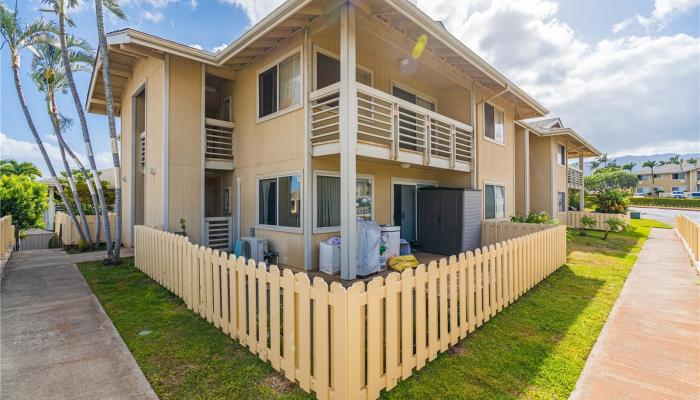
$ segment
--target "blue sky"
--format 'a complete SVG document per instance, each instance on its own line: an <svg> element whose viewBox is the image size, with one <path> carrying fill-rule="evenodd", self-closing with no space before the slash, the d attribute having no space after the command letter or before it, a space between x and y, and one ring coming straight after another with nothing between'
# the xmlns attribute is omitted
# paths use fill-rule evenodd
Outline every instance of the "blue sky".
<svg viewBox="0 0 700 400"><path fill-rule="evenodd" d="M634 0L630 1L526 0L419 0L418 5L433 18L441 20L453 34L551 110L550 116L561 116L565 125L576 129L602 150L614 154L650 154L658 152L700 152L700 0ZM121 0L129 20L107 19L108 31L131 27L175 41L213 51L237 37L282 1L274 0ZM2 157L32 161L45 170L16 99L7 50L3 49L0 56L0 150ZM54 166L59 167L57 149L43 106L43 101L29 79L30 54L23 54L22 73L25 92L36 123L54 160ZM110 164L106 117L89 114L88 119L99 166L106 167ZM96 44L93 0L83 0L72 16L77 26L71 32ZM40 16L41 0L18 1L20 14L26 20ZM78 125L67 135L69 143L77 152L84 153ZM75 116L72 100L65 96L59 99L59 107L65 115ZM88 73L77 76L83 102L89 81ZM14 0L0 0L13 7Z"/></svg>

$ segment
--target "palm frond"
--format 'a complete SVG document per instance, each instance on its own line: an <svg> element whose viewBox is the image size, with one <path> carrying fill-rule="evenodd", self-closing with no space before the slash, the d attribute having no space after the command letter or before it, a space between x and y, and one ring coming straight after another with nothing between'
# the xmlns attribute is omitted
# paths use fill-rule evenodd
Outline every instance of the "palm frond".
<svg viewBox="0 0 700 400"><path fill-rule="evenodd" d="M103 4L107 9L111 11L114 15L121 19L127 19L127 17L125 13L121 7L118 3L117 0L101 0Z"/></svg>

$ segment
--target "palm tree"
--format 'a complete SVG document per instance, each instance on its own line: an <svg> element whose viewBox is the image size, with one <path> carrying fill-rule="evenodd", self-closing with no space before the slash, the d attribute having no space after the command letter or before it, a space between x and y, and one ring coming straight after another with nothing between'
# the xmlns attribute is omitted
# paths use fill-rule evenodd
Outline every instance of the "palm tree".
<svg viewBox="0 0 700 400"><path fill-rule="evenodd" d="M45 162L59 194L64 203L68 204L66 195L62 188L50 159L37 130L26 102L20 79L20 59L21 51L50 40L51 34L56 32L55 24L40 19L29 24L19 20L17 11L8 9L5 5L0 3L0 31L4 42L8 47L16 92L26 121ZM81 226L71 209L66 209L73 223L78 229L81 239L85 239Z"/></svg>
<svg viewBox="0 0 700 400"><path fill-rule="evenodd" d="M650 168L651 172L652 180L652 190L656 195L654 167L658 166L663 165L662 163L654 160L648 160L641 165L646 168Z"/></svg>
<svg viewBox="0 0 700 400"><path fill-rule="evenodd" d="M622 168L624 170L630 171L631 172L637 164L633 162L631 162L623 165Z"/></svg>
<svg viewBox="0 0 700 400"><path fill-rule="evenodd" d="M609 166L608 165L609 160L608 155L609 154L605 153L596 160L605 167Z"/></svg>
<svg viewBox="0 0 700 400"><path fill-rule="evenodd" d="M60 90L65 90L66 80L66 75L62 68L60 50L54 44L46 43L38 43L33 48L34 57L32 61L32 77L39 91L44 93L48 112L54 131L59 143L59 148L64 167L75 204L83 224L85 239L90 245L94 245L82 203L80 199L70 165L66 156L66 149L76 159L75 155L69 148L63 138L63 131L68 125L65 120L59 115L55 100L55 93ZM72 53L77 60L80 55L80 49ZM98 204L93 193L92 198L95 208ZM94 193L94 187L91 192Z"/></svg>
<svg viewBox="0 0 700 400"><path fill-rule="evenodd" d="M113 163L116 173L115 186L114 190L115 194L115 235L113 251L108 261L113 264L118 264L120 261L120 254L122 223L122 194L120 178L120 162L113 104L112 82L111 80L109 55L107 41L104 24L104 17L103 6L120 18L124 19L126 16L116 0L95 0L95 7L99 44L99 53L102 66L102 71L109 131L112 153Z"/></svg>
<svg viewBox="0 0 700 400"><path fill-rule="evenodd" d="M33 163L26 161L22 162L18 162L13 159L4 159L0 161L0 175L17 175L28 176L32 178L42 176L41 172Z"/></svg>
<svg viewBox="0 0 700 400"><path fill-rule="evenodd" d="M682 180L685 180L685 174L683 165L685 162L685 160L681 158L680 159L680 155L676 155L669 158L668 163L670 164L674 164L679 165L682 177Z"/></svg>
<svg viewBox="0 0 700 400"><path fill-rule="evenodd" d="M600 167L601 162L598 160L592 160L594 161L590 161L590 166L592 171Z"/></svg>
<svg viewBox="0 0 700 400"><path fill-rule="evenodd" d="M100 235L101 219L105 230L106 251L109 256L112 251L112 241L106 203L104 194L97 169L88 128L84 110L73 76L73 67L76 63L75 54L71 49L75 46L68 42L72 39L66 33L66 24L74 26L73 22L66 14L67 8L75 8L78 4L78 0L42 0L43 4L48 4L58 17L59 37L61 52L61 59L66 76L67 83L71 93L81 126L86 153L99 201L99 208L95 204L96 226L96 242L100 244ZM81 40L79 46L83 52L92 51L87 43ZM92 184L86 179L92 195ZM75 158L83 171L84 169L81 163Z"/></svg>

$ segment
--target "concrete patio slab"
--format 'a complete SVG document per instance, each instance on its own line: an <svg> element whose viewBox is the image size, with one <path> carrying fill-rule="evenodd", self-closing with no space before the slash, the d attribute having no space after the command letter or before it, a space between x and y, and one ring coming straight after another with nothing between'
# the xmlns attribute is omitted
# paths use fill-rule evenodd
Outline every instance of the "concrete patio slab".
<svg viewBox="0 0 700 400"><path fill-rule="evenodd" d="M607 321L588 359L582 374L570 399L700 399L700 287L696 273L680 241L673 230L653 229L639 256Z"/></svg>
<svg viewBox="0 0 700 400"><path fill-rule="evenodd" d="M75 260L98 260L104 257L103 251L71 256L59 250L37 250L14 253L7 265L0 289L0 350L2 357L0 368L0 398L16 399L158 399L113 325L74 264Z"/></svg>

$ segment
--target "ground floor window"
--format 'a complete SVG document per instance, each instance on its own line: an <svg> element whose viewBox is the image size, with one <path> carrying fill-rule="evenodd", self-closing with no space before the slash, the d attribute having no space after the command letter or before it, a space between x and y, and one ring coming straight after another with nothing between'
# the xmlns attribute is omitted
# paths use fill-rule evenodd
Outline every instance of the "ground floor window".
<svg viewBox="0 0 700 400"><path fill-rule="evenodd" d="M672 189L673 192L683 192L687 191L687 187L685 186L673 186Z"/></svg>
<svg viewBox="0 0 700 400"><path fill-rule="evenodd" d="M336 229L340 227L340 205L341 199L340 193L341 189L340 178L337 173L319 173L315 175L315 194L316 198L315 209L316 207L315 226L318 228ZM373 178L366 176L358 176L356 179L356 217L368 221L373 219Z"/></svg>
<svg viewBox="0 0 700 400"><path fill-rule="evenodd" d="M566 212L566 193L564 192L559 192L557 193L558 201L558 212Z"/></svg>
<svg viewBox="0 0 700 400"><path fill-rule="evenodd" d="M500 219L505 218L505 185L486 184L484 191L485 219Z"/></svg>
<svg viewBox="0 0 700 400"><path fill-rule="evenodd" d="M291 175L260 179L258 181L258 223L261 225L297 228L301 227L301 179L299 175Z"/></svg>

